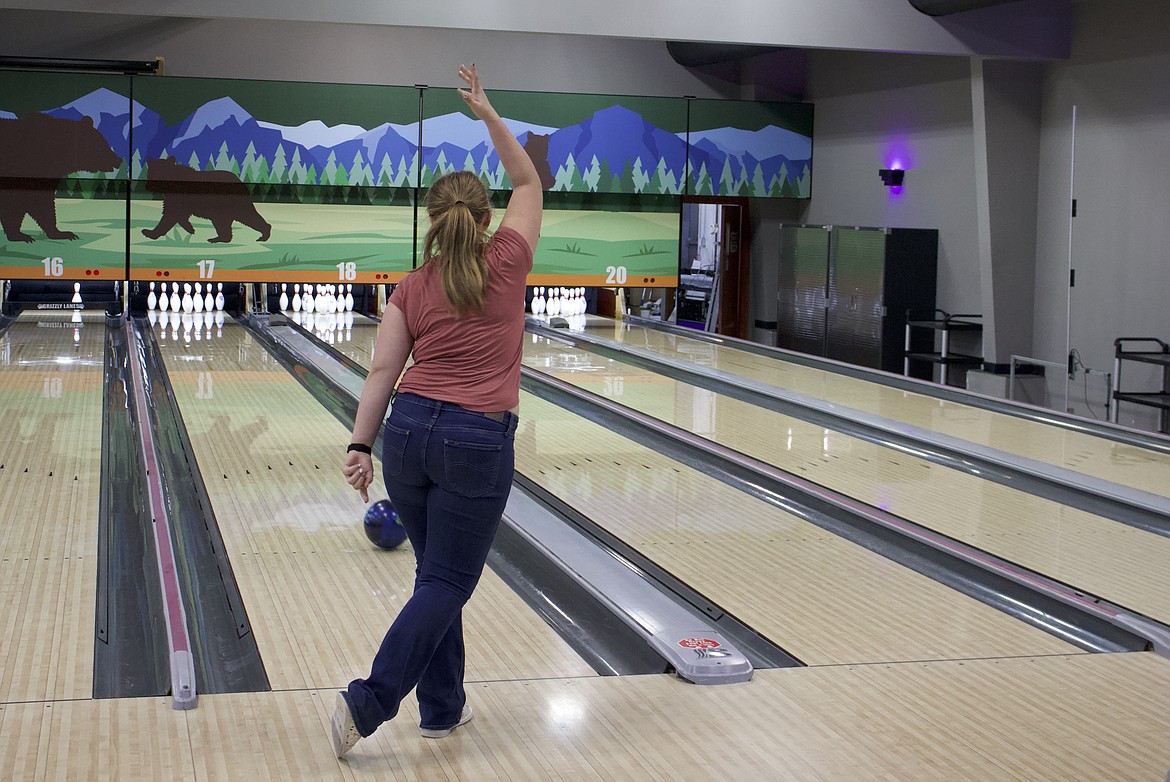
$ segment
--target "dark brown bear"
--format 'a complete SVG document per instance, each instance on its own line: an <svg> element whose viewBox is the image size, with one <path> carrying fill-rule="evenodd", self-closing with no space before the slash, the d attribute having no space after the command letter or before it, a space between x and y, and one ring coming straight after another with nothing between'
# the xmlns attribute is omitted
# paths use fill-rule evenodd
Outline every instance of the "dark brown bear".
<svg viewBox="0 0 1170 782"><path fill-rule="evenodd" d="M0 225L9 241L34 242L33 237L20 231L25 215L30 216L41 228L47 238L73 240L78 238L74 232L59 230L56 222L55 193L64 177L78 171L115 171L122 162L94 126L91 118L85 117L80 120L61 119L42 114L31 114L18 119L0 119Z"/></svg>
<svg viewBox="0 0 1170 782"><path fill-rule="evenodd" d="M189 219L193 216L210 220L217 233L209 242L216 243L231 242L233 222L237 221L259 232L259 241L265 241L270 237L271 225L257 212L248 187L231 172L214 170L200 171L177 163L172 159L152 159L148 165L146 188L163 197L163 210L161 218L155 229L142 229L142 234L151 239L159 239L177 225L191 235L195 231Z"/></svg>
<svg viewBox="0 0 1170 782"><path fill-rule="evenodd" d="M549 135L529 134L524 145L524 150L532 161L537 171L543 190L550 190L555 184L555 178L551 170L548 160L548 151Z"/></svg>

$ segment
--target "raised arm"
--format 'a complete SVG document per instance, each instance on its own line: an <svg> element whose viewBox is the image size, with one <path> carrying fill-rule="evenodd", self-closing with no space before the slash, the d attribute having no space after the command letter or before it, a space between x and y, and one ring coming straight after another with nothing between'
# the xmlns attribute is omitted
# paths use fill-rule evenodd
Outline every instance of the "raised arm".
<svg viewBox="0 0 1170 782"><path fill-rule="evenodd" d="M458 89L459 94L474 114L483 121L487 127L495 149L512 184L513 191L500 226L517 231L534 251L539 237L543 204L543 189L536 169L528 155L491 105L484 93L474 64L467 66L461 65L459 71L460 78L468 85L468 89Z"/></svg>

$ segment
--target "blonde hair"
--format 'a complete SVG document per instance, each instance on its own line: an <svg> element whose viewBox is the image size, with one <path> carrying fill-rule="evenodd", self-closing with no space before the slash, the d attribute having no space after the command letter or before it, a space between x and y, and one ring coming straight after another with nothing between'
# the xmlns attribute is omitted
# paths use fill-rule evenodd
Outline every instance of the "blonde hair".
<svg viewBox="0 0 1170 782"><path fill-rule="evenodd" d="M488 272L484 255L487 230L486 225L491 206L486 187L474 173L464 171L446 174L434 182L426 197L426 208L431 221L424 240L423 257L425 263L434 259L439 263L445 294L458 316L482 312L488 279Z"/></svg>

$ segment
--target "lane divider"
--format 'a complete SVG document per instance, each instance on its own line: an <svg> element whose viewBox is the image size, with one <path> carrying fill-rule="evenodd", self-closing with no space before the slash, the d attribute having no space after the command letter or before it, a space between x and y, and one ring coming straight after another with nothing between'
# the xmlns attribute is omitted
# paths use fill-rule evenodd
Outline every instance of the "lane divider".
<svg viewBox="0 0 1170 782"><path fill-rule="evenodd" d="M147 471L146 482L155 543L156 557L162 593L171 673L172 709L188 710L197 707L197 698L194 665L186 615L175 564L175 553L170 521L166 508L157 452L149 410L146 389L149 383L145 367L144 348L128 317L126 321L127 341L132 376L137 380L133 384L133 396L140 443Z"/></svg>

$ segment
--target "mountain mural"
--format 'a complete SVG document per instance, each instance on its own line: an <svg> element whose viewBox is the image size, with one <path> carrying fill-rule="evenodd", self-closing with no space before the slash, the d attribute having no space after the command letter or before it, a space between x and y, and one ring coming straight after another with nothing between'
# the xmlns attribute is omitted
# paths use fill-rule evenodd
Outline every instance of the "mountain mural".
<svg viewBox="0 0 1170 782"><path fill-rule="evenodd" d="M370 129L351 124L328 125L316 119L291 127L255 118L229 95L206 102L176 124L168 125L154 110L103 87L45 114L75 120L88 116L116 154L126 160L130 176L141 179L149 160L166 157L195 169L230 171L250 184L398 188L429 185L433 178L453 170L472 170L497 190L511 187L482 123L460 112L425 119L420 126L386 123ZM504 120L523 146L547 159L546 185L550 190L576 192L729 195L808 197L812 138L774 126L752 131L731 127L685 133L668 132L654 126L632 109L613 104L574 125L561 128ZM0 105L0 118L13 116ZM115 175L126 178L126 167Z"/></svg>

